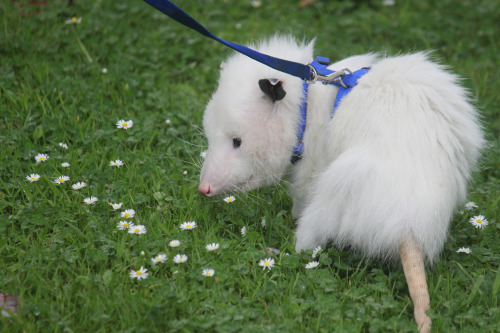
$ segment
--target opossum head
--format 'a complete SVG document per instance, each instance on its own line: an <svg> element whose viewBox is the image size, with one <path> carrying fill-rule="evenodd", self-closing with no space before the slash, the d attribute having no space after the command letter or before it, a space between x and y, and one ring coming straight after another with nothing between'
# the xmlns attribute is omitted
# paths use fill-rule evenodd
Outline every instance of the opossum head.
<svg viewBox="0 0 500 333"><path fill-rule="evenodd" d="M212 196L231 192L248 190L277 182L283 175L289 164L293 147L296 142L296 131L299 120L299 109L302 98L302 80L276 71L237 53L222 64L218 87L206 107L203 122L205 132L208 142L208 149L201 173L201 181L198 191L205 196ZM302 45L290 38L275 37L254 48L265 54L302 63L311 62L313 43Z"/></svg>

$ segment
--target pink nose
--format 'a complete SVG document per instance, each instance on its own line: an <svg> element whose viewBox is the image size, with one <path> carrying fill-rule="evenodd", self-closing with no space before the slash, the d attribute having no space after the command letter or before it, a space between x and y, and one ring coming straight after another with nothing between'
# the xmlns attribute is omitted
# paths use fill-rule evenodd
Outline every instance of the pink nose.
<svg viewBox="0 0 500 333"><path fill-rule="evenodd" d="M213 193L211 191L210 185L207 183L203 181L202 181L198 188L198 192L203 195L207 197L209 197L213 196Z"/></svg>

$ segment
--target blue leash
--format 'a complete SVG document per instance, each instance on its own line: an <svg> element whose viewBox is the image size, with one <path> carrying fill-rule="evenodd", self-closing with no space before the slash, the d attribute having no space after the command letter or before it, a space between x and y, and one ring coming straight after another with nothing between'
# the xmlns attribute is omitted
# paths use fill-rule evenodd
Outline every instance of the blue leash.
<svg viewBox="0 0 500 333"><path fill-rule="evenodd" d="M169 0L144 0L148 4L180 23L196 31L201 34L253 59L276 70L298 77L305 81L303 85L304 96L300 109L301 119L297 133L298 142L293 149L291 162L294 164L302 158L303 148L303 138L305 130L307 107L307 93L309 85L319 81L325 84L334 84L340 88L337 94L332 115L332 118L341 101L357 83L359 78L368 72L369 68L364 68L352 73L346 69L335 72L327 68L330 63L329 58L318 57L311 63L307 65L273 57L256 51L244 46L234 43L226 41L216 36Z"/></svg>
<svg viewBox="0 0 500 333"><path fill-rule="evenodd" d="M277 58L263 54L241 45L226 41L216 36L169 0L143 0L150 5L178 22L196 31L201 34L235 50L259 62L279 71L283 72L302 79L309 83L314 83L317 81L333 82L345 74L345 71L334 72L326 68L329 65L320 59L327 59L319 57L312 63L307 65Z"/></svg>

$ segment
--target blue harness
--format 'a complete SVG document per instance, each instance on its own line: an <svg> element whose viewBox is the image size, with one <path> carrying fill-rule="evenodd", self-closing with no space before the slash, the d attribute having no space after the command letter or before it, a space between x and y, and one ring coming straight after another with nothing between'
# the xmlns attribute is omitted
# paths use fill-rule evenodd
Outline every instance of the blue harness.
<svg viewBox="0 0 500 333"><path fill-rule="evenodd" d="M334 104L332 118L341 101L356 84L359 78L368 72L369 68L364 68L354 72L345 69L338 71L333 71L327 68L330 62L328 58L318 57L310 64L302 64L266 55L241 45L223 40L214 35L207 29L170 1L168 0L143 0L158 10L180 23L196 31L201 34L235 50L251 58L276 70L301 78L304 82L303 88L304 96L300 109L301 119L297 133L297 143L293 149L291 161L293 165L302 158L303 148L303 138L305 129L307 110L307 92L309 84L320 81L324 84L333 84L340 87Z"/></svg>

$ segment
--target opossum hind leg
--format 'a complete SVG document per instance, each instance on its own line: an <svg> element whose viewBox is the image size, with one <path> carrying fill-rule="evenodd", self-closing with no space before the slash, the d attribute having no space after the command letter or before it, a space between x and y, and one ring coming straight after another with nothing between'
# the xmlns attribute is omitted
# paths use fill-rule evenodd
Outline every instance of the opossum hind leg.
<svg viewBox="0 0 500 333"><path fill-rule="evenodd" d="M367 153L360 151L351 151L342 154L325 170L316 177L305 208L299 218L296 233L296 250L310 249L320 245L324 245L331 241L336 245L343 246L349 242L345 242L349 236L356 232L356 226L352 223L342 223L346 218L352 221L353 215L360 211L359 203L357 199L361 190L371 175L373 164Z"/></svg>

